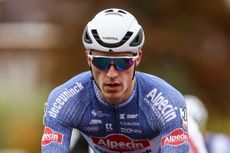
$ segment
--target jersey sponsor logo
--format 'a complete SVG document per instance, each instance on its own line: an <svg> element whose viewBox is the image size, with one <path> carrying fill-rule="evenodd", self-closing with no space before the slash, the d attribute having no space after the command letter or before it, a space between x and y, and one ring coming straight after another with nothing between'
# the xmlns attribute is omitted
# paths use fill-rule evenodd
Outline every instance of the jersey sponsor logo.
<svg viewBox="0 0 230 153"><path fill-rule="evenodd" d="M112 123L107 123L105 124L106 130L106 131L110 131L108 132L113 131Z"/></svg>
<svg viewBox="0 0 230 153"><path fill-rule="evenodd" d="M95 125L102 124L102 120L94 119L93 119L88 123L91 125Z"/></svg>
<svg viewBox="0 0 230 153"><path fill-rule="evenodd" d="M137 118L139 114L127 114L127 119L136 119Z"/></svg>
<svg viewBox="0 0 230 153"><path fill-rule="evenodd" d="M179 129L176 129L173 131L168 135L162 138L161 145L162 146L170 145L172 146L176 146L180 145L189 141L189 137L188 133L183 130L182 128L177 128Z"/></svg>
<svg viewBox="0 0 230 153"><path fill-rule="evenodd" d="M120 121L120 124L123 126L128 126L133 127L140 126L140 123L138 122L130 122Z"/></svg>
<svg viewBox="0 0 230 153"><path fill-rule="evenodd" d="M90 132L91 131L99 131L100 128L97 126L86 126L88 127L83 127L83 130Z"/></svg>
<svg viewBox="0 0 230 153"><path fill-rule="evenodd" d="M138 114L119 114L120 117L118 118L122 119L122 120L127 118L128 119L136 119L138 116Z"/></svg>
<svg viewBox="0 0 230 153"><path fill-rule="evenodd" d="M42 139L41 144L44 145L42 146L47 145L51 143L54 142L62 144L63 136L63 134L53 131L51 128L47 127L45 127L43 137L42 135Z"/></svg>
<svg viewBox="0 0 230 153"><path fill-rule="evenodd" d="M121 132L126 133L137 133L141 134L142 132L143 131L139 129L127 128L121 128Z"/></svg>
<svg viewBox="0 0 230 153"><path fill-rule="evenodd" d="M119 114L120 117L119 118L123 120L124 118L125 120L125 115L127 114Z"/></svg>
<svg viewBox="0 0 230 153"><path fill-rule="evenodd" d="M71 98L73 97L82 90L84 89L84 88L81 83L82 82L76 82L74 86L72 88L66 89L61 93L58 96L55 100L55 102L54 102L52 107L48 112L51 117L56 118L63 105Z"/></svg>
<svg viewBox="0 0 230 153"><path fill-rule="evenodd" d="M48 106L47 101L44 105L44 110L43 121L43 125L45 125L45 120L46 116L47 104Z"/></svg>
<svg viewBox="0 0 230 153"><path fill-rule="evenodd" d="M160 118L162 123L164 124L172 120L177 117L175 110L175 109L170 103L163 95L162 97L162 92L159 92L158 94L158 90L155 88L147 94L144 100L145 100L145 102L149 104L154 112L158 118Z"/></svg>
<svg viewBox="0 0 230 153"><path fill-rule="evenodd" d="M182 122L182 127L187 129L188 125L187 111L187 109L185 108L180 108L180 114Z"/></svg>
<svg viewBox="0 0 230 153"><path fill-rule="evenodd" d="M111 115L109 114L103 113L102 111L92 110L91 113L93 117L97 117L101 118L106 117L111 117Z"/></svg>
<svg viewBox="0 0 230 153"><path fill-rule="evenodd" d="M93 143L103 148L105 148L111 151L125 152L134 151L140 150L146 148L150 146L150 142L147 140L138 140L132 139L122 134L112 134L102 138L98 137L92 137L92 139Z"/></svg>

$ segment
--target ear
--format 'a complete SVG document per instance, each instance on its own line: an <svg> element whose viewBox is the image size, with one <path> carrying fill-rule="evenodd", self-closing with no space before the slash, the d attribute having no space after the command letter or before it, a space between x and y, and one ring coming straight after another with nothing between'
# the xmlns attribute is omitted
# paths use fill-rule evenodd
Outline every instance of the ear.
<svg viewBox="0 0 230 153"><path fill-rule="evenodd" d="M89 51L86 50L85 54L86 56L87 62L89 66L91 65L91 61L88 56Z"/></svg>
<svg viewBox="0 0 230 153"><path fill-rule="evenodd" d="M138 57L136 61L136 66L138 66L140 64L142 56L142 51L141 49L138 53L139 56Z"/></svg>

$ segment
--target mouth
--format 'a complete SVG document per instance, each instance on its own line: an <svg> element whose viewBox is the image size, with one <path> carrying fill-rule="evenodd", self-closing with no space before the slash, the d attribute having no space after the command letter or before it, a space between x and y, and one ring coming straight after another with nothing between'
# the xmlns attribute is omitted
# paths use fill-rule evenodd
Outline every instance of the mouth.
<svg viewBox="0 0 230 153"><path fill-rule="evenodd" d="M106 85L105 83L105 88L107 92L118 92L119 91L119 87L122 85L118 83L107 83Z"/></svg>
<svg viewBox="0 0 230 153"><path fill-rule="evenodd" d="M111 88L119 86L119 84L117 83L110 83L106 85L110 87L111 87Z"/></svg>

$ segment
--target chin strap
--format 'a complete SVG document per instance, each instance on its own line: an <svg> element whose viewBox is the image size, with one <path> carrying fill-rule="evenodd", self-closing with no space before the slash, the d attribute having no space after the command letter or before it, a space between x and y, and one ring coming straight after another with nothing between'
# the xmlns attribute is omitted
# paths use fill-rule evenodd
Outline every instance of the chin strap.
<svg viewBox="0 0 230 153"><path fill-rule="evenodd" d="M91 65L90 64L90 69L92 76L92 78L91 78L95 83L98 89L101 91L101 90L98 85L94 78L94 76Z"/></svg>
<svg viewBox="0 0 230 153"><path fill-rule="evenodd" d="M132 80L133 80L135 76L136 66L136 60L135 62L133 74Z"/></svg>

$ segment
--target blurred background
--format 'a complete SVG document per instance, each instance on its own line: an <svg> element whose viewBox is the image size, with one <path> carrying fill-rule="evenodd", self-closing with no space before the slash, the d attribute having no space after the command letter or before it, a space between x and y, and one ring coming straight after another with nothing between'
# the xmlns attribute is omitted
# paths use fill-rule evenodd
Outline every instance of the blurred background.
<svg viewBox="0 0 230 153"><path fill-rule="evenodd" d="M165 1L155 0L83 0L0 0L0 126L0 153L40 153L40 141L43 130L42 117L43 119L44 104L51 89L71 78L73 76L88 69L81 40L83 29L86 24L96 13L105 8L116 7L127 10L135 15L139 22L143 26L146 36L146 40L143 50L143 55L142 62L138 69L158 76L164 79L173 85L183 94L193 94L199 97L205 104L209 112L209 116L207 130L218 132L223 132L230 136L230 19L230 0L169 0Z"/></svg>

